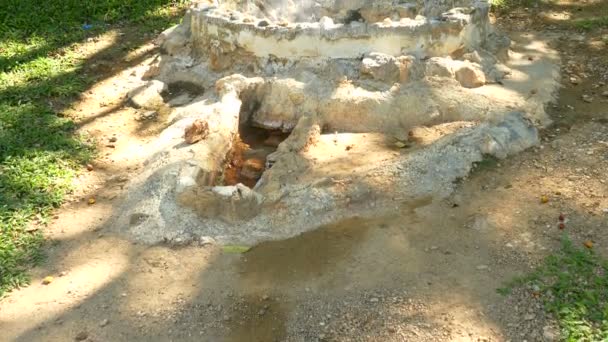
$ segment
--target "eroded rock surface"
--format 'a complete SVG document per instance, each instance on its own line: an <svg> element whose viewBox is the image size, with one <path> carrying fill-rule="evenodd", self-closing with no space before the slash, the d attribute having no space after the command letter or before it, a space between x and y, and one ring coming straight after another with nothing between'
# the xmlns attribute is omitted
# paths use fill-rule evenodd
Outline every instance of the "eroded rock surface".
<svg viewBox="0 0 608 342"><path fill-rule="evenodd" d="M510 40L490 27L485 1L453 1L429 0L406 3L359 1L346 3L329 1L316 8L280 7L278 2L266 1L264 6L247 3L218 7L195 5L180 25L163 33L158 40L162 53L153 82L129 95L133 105L150 109L169 108L167 127L153 143L154 151L141 174L130 182L130 193L115 217L116 227L143 242L184 241L209 236L221 243L251 244L270 239L286 238L327 223L355 215L361 216L396 207L399 203L444 198L453 190L455 180L465 178L474 164L489 155L503 159L538 143L537 128L549 122L544 110L557 88L557 54L546 46L540 45L526 56L509 52ZM239 173L252 182L252 187L225 184L226 170L243 124L273 131L260 144L275 151L244 157ZM191 84L206 91L173 98L164 104L167 85ZM289 133L286 140L276 137Z"/></svg>

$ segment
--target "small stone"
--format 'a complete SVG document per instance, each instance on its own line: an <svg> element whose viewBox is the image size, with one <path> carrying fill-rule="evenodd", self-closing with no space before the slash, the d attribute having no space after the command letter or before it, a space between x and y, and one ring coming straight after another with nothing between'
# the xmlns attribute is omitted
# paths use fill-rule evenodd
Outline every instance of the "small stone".
<svg viewBox="0 0 608 342"><path fill-rule="evenodd" d="M379 299L375 297L372 297L370 300L371 303L375 303L379 302Z"/></svg>
<svg viewBox="0 0 608 342"><path fill-rule="evenodd" d="M88 333L85 331L81 331L75 336L75 340L78 341L83 341L87 339L88 339Z"/></svg>
<svg viewBox="0 0 608 342"><path fill-rule="evenodd" d="M158 116L158 112L156 111L148 111L141 113L136 119L136 120L141 121L147 120L151 120L155 119Z"/></svg>
<svg viewBox="0 0 608 342"><path fill-rule="evenodd" d="M101 321L99 325L100 327L104 327L108 325L109 324L109 320L107 319L105 319Z"/></svg>
<svg viewBox="0 0 608 342"><path fill-rule="evenodd" d="M591 103L593 102L593 97L589 96L591 95L584 94L583 96L582 94L582 99L584 102Z"/></svg>
<svg viewBox="0 0 608 342"><path fill-rule="evenodd" d="M42 283L43 285L47 285L53 282L54 278L52 276L48 276L44 278L43 277Z"/></svg>
<svg viewBox="0 0 608 342"><path fill-rule="evenodd" d="M207 122L199 119L197 119L189 126L185 129L184 140L189 144L193 144L199 141L204 139L208 136L209 132L209 128Z"/></svg>
<svg viewBox="0 0 608 342"><path fill-rule="evenodd" d="M216 243L214 239L211 237L205 236L201 236L199 240L199 245L201 246L212 245Z"/></svg>
<svg viewBox="0 0 608 342"><path fill-rule="evenodd" d="M94 169L93 165L92 164L88 164L87 163L86 168L88 171L93 171Z"/></svg>
<svg viewBox="0 0 608 342"><path fill-rule="evenodd" d="M262 310L259 310L258 314L259 316L263 316L266 312L264 309L260 309Z"/></svg>
<svg viewBox="0 0 608 342"><path fill-rule="evenodd" d="M263 301L266 301L270 299L271 298L267 295L263 295L262 298Z"/></svg>
<svg viewBox="0 0 608 342"><path fill-rule="evenodd" d="M270 25L270 23L266 20L260 20L262 21L258 22L257 26L260 27L266 27Z"/></svg>
<svg viewBox="0 0 608 342"><path fill-rule="evenodd" d="M602 93L601 95L605 97L608 97L608 90L603 92Z"/></svg>
<svg viewBox="0 0 608 342"><path fill-rule="evenodd" d="M109 140L110 143L113 143L117 141L117 137L111 137Z"/></svg>
<svg viewBox="0 0 608 342"><path fill-rule="evenodd" d="M530 313L528 315L527 313L524 317L524 320L529 321L534 319L535 317L535 315Z"/></svg>
<svg viewBox="0 0 608 342"><path fill-rule="evenodd" d="M570 77L570 83L576 85L580 84L580 79L579 79L576 77Z"/></svg>
<svg viewBox="0 0 608 342"><path fill-rule="evenodd" d="M558 339L558 333L557 333L555 328L551 326L546 326L544 327L543 328L543 340L546 342L550 342L557 341Z"/></svg>
<svg viewBox="0 0 608 342"><path fill-rule="evenodd" d="M480 270L486 270L490 267L487 265L479 265L475 267L477 268L475 269Z"/></svg>

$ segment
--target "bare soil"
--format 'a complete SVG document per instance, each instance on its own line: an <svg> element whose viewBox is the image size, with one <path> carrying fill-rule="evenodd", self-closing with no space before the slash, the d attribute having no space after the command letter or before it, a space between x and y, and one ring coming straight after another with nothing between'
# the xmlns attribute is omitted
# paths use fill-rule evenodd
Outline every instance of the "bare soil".
<svg viewBox="0 0 608 342"><path fill-rule="evenodd" d="M586 16L606 6L600 2L561 1L547 7L518 11L497 18L497 24L518 34L534 28L551 37L563 60L563 83L558 102L549 108L555 124L542 132L542 145L507 160L483 162L448 200L404 205L391 215L367 219L354 218L286 240L263 243L242 254L229 253L217 246L149 246L135 244L114 234L106 224L130 174L143 167L137 155L162 126L153 120L135 120L142 114L124 104L126 92L142 83L141 79L155 55L155 47L148 41L121 60L113 60L111 55L91 61L90 69L101 78L68 112L97 143L100 153L91 171L84 170L77 180L77 191L46 228L48 261L33 271L33 285L13 292L0 303L0 328L3 340L20 341L311 341L548 341L555 323L543 314L540 302L525 290L504 298L495 290L514 276L531 270L545 255L557 249L563 232L556 227L560 213L566 216L566 231L577 244L590 239L598 252L608 256L608 97L602 95L608 88L607 30L598 29L584 34L561 22L555 23L539 13L571 11L570 19ZM128 32L118 40L111 33L82 45L83 55L131 40L137 32ZM54 276L52 283L43 286L42 277ZM583 94L592 97L592 102L583 101ZM549 202L541 203L540 196L547 196Z"/></svg>

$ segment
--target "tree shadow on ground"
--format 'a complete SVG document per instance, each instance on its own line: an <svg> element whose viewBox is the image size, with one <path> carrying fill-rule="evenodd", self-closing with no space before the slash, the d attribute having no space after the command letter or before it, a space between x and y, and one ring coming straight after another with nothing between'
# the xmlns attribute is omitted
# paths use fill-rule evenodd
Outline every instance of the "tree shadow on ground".
<svg viewBox="0 0 608 342"><path fill-rule="evenodd" d="M0 247L2 254L0 261L0 293L6 288L22 285L26 282L24 271L31 263L40 259L38 251L43 236L37 231L25 232L28 223L33 217L43 222L50 211L61 204L65 196L71 189L71 181L81 165L89 161L94 153L92 146L82 137L75 134L76 128L72 120L64 116L64 111L77 101L80 94L95 83L111 76L129 65L138 64L145 55L103 70L92 67L103 60L121 61L136 47L151 39L145 33L160 29L180 17L182 1L155 0L114 2L110 1L81 1L63 0L40 3L36 1L3 1L0 5L0 17L4 18L0 25L0 133ZM116 38L101 50L80 51L87 41L92 42L112 32L116 32ZM134 26L122 30L120 20L124 20ZM80 25L93 23L92 29Z"/></svg>

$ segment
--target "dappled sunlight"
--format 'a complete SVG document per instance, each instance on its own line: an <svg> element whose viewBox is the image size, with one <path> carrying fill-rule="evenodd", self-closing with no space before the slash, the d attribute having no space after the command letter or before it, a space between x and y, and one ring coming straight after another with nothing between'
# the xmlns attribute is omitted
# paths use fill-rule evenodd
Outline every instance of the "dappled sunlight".
<svg viewBox="0 0 608 342"><path fill-rule="evenodd" d="M188 303L209 285L205 275L206 271L218 256L219 250L202 249L195 247L187 247L183 249L174 249L162 246L143 249L133 260L129 270L129 275L125 280L125 291L130 294L121 305L121 310L127 317L144 313L151 313L168 310L166 303L178 301L175 310Z"/></svg>
<svg viewBox="0 0 608 342"><path fill-rule="evenodd" d="M43 322L54 320L66 312L71 310L86 302L101 289L123 274L129 264L129 249L130 243L116 238L106 238L90 241L60 257L53 266L54 272L49 273L54 279L49 285L42 284L42 280L46 275L39 272L41 276L32 280L32 285L13 293L8 300L0 304L0 310L3 314L2 323L13 334L30 329ZM111 249L113 253L106 253Z"/></svg>

